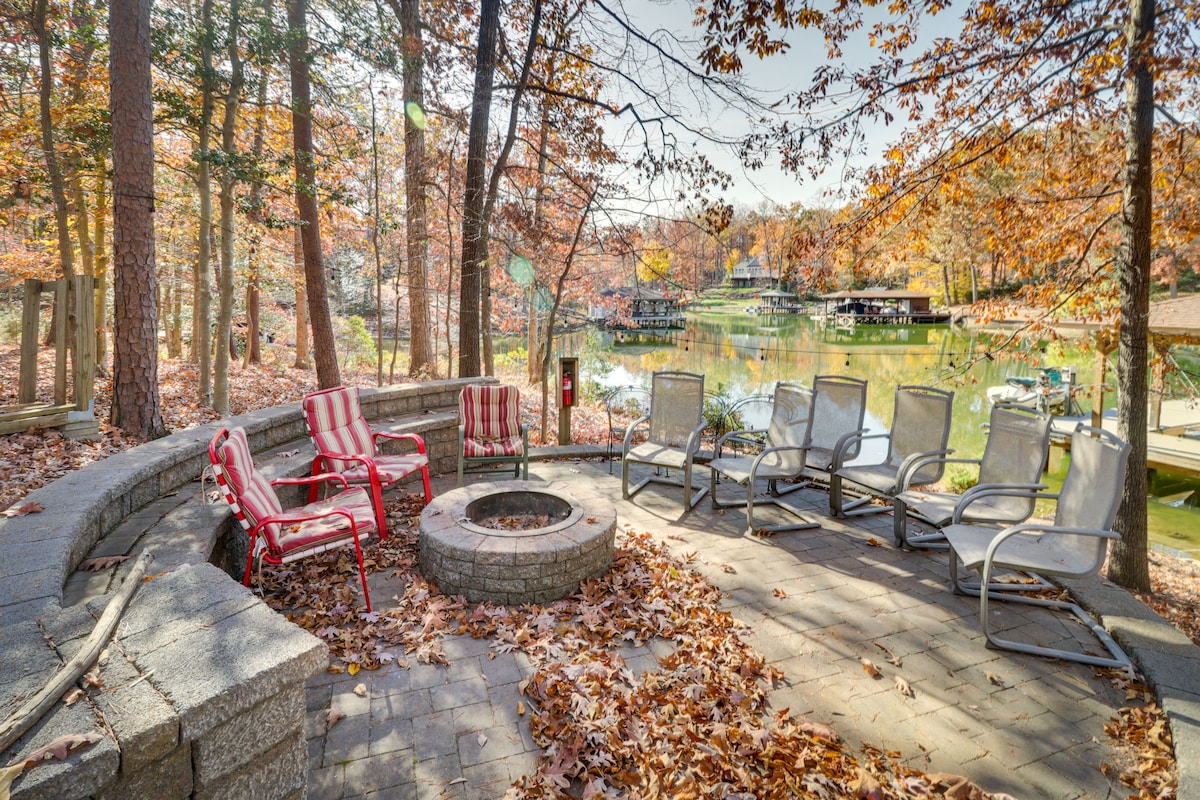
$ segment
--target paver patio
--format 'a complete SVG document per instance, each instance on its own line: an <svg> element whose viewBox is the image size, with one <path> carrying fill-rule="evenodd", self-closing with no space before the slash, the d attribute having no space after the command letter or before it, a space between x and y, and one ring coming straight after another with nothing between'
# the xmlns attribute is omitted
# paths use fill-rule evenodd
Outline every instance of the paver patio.
<svg viewBox="0 0 1200 800"><path fill-rule="evenodd" d="M618 512L618 531L649 531L678 554L695 552L691 566L725 592L724 608L753 628L744 638L786 677L769 695L772 709L829 725L856 751L862 743L900 753L911 767L966 776L989 792L1006 792L1018 798L1099 798L1129 793L1105 777L1100 767L1116 758L1102 727L1126 701L1124 693L1089 667L986 649L978 624L978 600L950 594L945 554L900 552L890 545L891 515L840 521L828 517L828 493L814 488L789 495L792 502L823 517L823 528L760 539L743 536L744 516L738 509L716 513L706 499L685 515L677 488L650 487L628 502L620 499L620 476L609 476L605 462L560 461L531 463L531 480L583 482L612 499ZM393 665L355 675L325 673L310 681L308 692L309 796L318 800L341 798L497 798L521 775L532 772L540 750L532 741L527 716L518 715L518 683L532 671L522 654L489 653L490 641L452 634L443 641L449 667L410 662L407 669ZM1039 609L1005 607L1006 619L1018 620L1018 634L1046 643L1077 639L1076 647L1092 647L1082 626ZM621 650L633 673L655 669L671 643L660 641ZM394 579L379 573L371 578L371 596L381 609L398 590ZM326 732L325 712L333 703L346 716ZM435 495L453 488L454 476L435 479ZM916 696L906 697L894 684L895 675L909 682ZM872 678L859 659L868 657L884 674ZM352 691L360 682L368 691L364 698Z"/></svg>

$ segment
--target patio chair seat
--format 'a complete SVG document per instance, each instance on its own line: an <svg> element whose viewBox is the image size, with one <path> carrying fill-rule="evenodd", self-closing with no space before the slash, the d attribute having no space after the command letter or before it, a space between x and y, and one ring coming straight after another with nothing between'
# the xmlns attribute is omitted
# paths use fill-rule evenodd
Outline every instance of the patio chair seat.
<svg viewBox="0 0 1200 800"><path fill-rule="evenodd" d="M428 458L426 454L403 454L399 455L378 455L373 458L379 479L385 485L392 484L410 475L428 465ZM368 483L370 479L370 469L364 465L351 467L340 472L351 483Z"/></svg>
<svg viewBox="0 0 1200 800"><path fill-rule="evenodd" d="M689 454L682 449L669 445L647 442L632 447L624 457L637 462L656 464L663 467L681 469L685 467L689 459Z"/></svg>
<svg viewBox="0 0 1200 800"><path fill-rule="evenodd" d="M354 487L320 501L302 507L303 515L317 514L322 516L289 524L289 516L286 512L275 517L275 521L281 525L277 538L278 557L283 564L346 545L355 533L346 517L332 513L339 507L348 511L355 519L365 519L374 515L374 508L368 492L363 487ZM360 541L367 540L371 531L368 527L356 531Z"/></svg>

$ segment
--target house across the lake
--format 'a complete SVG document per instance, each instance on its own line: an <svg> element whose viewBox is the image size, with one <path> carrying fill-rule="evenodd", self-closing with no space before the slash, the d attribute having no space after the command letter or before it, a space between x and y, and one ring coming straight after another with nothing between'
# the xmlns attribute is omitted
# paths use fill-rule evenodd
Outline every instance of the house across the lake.
<svg viewBox="0 0 1200 800"><path fill-rule="evenodd" d="M600 295L608 300L605 306L593 308L591 316L610 328L632 330L645 330L683 328L686 320L682 312L678 299L657 291L640 287L618 287L601 291Z"/></svg>
<svg viewBox="0 0 1200 800"><path fill-rule="evenodd" d="M814 316L830 324L846 327L864 323L885 324L914 324L947 322L950 318L950 311L931 309L931 295L905 290L881 289L864 289L866 290L842 291L820 296L823 305Z"/></svg>
<svg viewBox="0 0 1200 800"><path fill-rule="evenodd" d="M738 262L732 269L731 278L731 288L750 288L762 286L772 286L774 282L767 267L760 262L755 256Z"/></svg>

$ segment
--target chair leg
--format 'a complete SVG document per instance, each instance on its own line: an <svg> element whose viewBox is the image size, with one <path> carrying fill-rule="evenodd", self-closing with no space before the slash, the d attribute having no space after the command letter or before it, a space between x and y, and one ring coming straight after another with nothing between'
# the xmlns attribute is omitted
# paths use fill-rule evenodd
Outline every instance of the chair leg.
<svg viewBox="0 0 1200 800"><path fill-rule="evenodd" d="M424 504L427 505L431 502L432 498L430 474L428 465L425 465L422 469L422 474L424 497Z"/></svg>
<svg viewBox="0 0 1200 800"><path fill-rule="evenodd" d="M250 537L247 561L243 579L243 586L250 587L250 579L252 574L255 555L256 534L251 534Z"/></svg>
<svg viewBox="0 0 1200 800"><path fill-rule="evenodd" d="M388 538L386 520L386 514L382 497L382 487L379 483L375 483L370 486L371 496L378 530L381 540L385 540Z"/></svg>
<svg viewBox="0 0 1200 800"><path fill-rule="evenodd" d="M368 614L372 610L369 596L369 592L365 570L361 544L356 530L354 533L354 543L360 576L361 583L364 595L364 600Z"/></svg>

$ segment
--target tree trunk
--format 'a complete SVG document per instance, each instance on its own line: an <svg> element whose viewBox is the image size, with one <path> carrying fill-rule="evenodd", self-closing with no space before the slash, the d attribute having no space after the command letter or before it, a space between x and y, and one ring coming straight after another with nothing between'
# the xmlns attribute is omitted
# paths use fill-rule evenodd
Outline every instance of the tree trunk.
<svg viewBox="0 0 1200 800"><path fill-rule="evenodd" d="M109 26L111 39L123 46L110 48L110 95L113 144L113 198L114 328L114 376L110 423L134 437L155 438L165 434L160 408L157 369L155 241L154 236L154 180L153 111L150 59L150 0L111 0Z"/></svg>
<svg viewBox="0 0 1200 800"><path fill-rule="evenodd" d="M249 196L251 231L251 243L247 265L246 307L248 328L246 349L243 367L261 363L261 336L259 308L260 304L259 291L262 234L261 227L263 216L261 211L262 199L262 181L252 180ZM261 164L265 145L267 94L270 70L263 67L256 92L256 112L252 151L255 165ZM268 17L272 6L267 3Z"/></svg>
<svg viewBox="0 0 1200 800"><path fill-rule="evenodd" d="M481 0L480 25L477 47L475 76L469 134L463 207L459 337L459 377L478 377L481 373L480 330L482 265L487 249L487 232L484 211L486 196L488 122L493 88L492 84L496 61L497 33L499 25L499 0Z"/></svg>
<svg viewBox="0 0 1200 800"><path fill-rule="evenodd" d="M108 330L107 307L107 287L109 275L109 255L106 247L108 203L107 181L103 174L96 177L96 212L94 216L94 237L95 247L94 270L95 283L94 316L96 327L96 367L99 374L107 374L107 334Z"/></svg>
<svg viewBox="0 0 1200 800"><path fill-rule="evenodd" d="M243 63L239 55L238 44L240 29L240 0L231 0L228 10L229 25L228 34L227 59L230 66L230 78L224 100L224 110L221 128L221 148L224 158L219 174L220 190L220 265L217 324L214 341L232 343L232 323L235 285L234 268L235 193L237 184L236 164L237 160L236 128L240 97L244 81ZM237 354L232 348L218 347L215 355L213 408L219 415L226 416L231 413L229 393L229 371L231 360Z"/></svg>
<svg viewBox="0 0 1200 800"><path fill-rule="evenodd" d="M196 178L199 212L197 235L197 254L194 272L193 337L191 347L191 358L198 366L197 403L203 407L210 407L212 403L211 363L212 353L211 294L211 245L212 205L210 143L214 100L212 47L213 35L213 0L205 0L202 4L200 94L201 98L197 150L197 167Z"/></svg>
<svg viewBox="0 0 1200 800"><path fill-rule="evenodd" d="M296 226L293 230L294 234L294 248L293 252L294 264L294 271L300 278L295 284L295 360L292 368L304 370L312 369L309 357L309 332L307 312L307 296L304 279L304 252L300 227Z"/></svg>
<svg viewBox="0 0 1200 800"><path fill-rule="evenodd" d="M423 49L420 0L400 0L400 18L404 51L403 93L405 108L405 175L407 255L407 285L409 305L409 377L437 376L438 368L433 345L434 332L429 310L427 201L425 184L427 159L424 134Z"/></svg>
<svg viewBox="0 0 1200 800"><path fill-rule="evenodd" d="M1122 242L1119 255L1121 316L1118 357L1118 405L1119 435L1132 446L1115 528L1123 535L1113 546L1108 575L1115 583L1137 591L1150 591L1148 560L1147 485L1147 369L1149 353L1149 290L1151 282L1152 162L1154 87L1152 67L1155 0L1131 0L1127 37L1129 43L1128 74L1126 80L1127 116L1125 175L1122 218Z"/></svg>
<svg viewBox="0 0 1200 800"><path fill-rule="evenodd" d="M308 60L308 39L306 30L307 0L288 0L287 7L289 34L287 38L292 95L292 123L296 185L295 191L302 245L309 323L312 330L318 384L320 388L332 388L341 384L328 299L320 233L312 134L311 103L311 85ZM297 359L299 363L299 342Z"/></svg>

